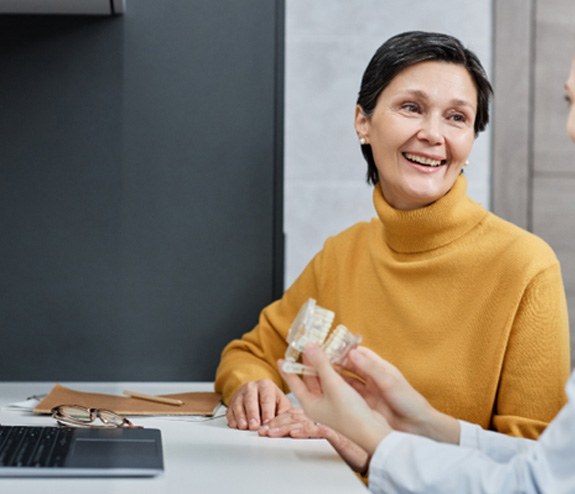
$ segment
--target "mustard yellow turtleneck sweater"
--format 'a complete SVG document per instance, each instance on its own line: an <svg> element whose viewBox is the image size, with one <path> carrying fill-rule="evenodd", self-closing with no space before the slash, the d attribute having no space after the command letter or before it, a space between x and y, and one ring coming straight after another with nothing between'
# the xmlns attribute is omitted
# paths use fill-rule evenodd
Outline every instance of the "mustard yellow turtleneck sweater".
<svg viewBox="0 0 575 494"><path fill-rule="evenodd" d="M536 438L565 402L564 387L570 371L568 321L564 290L558 261L549 246L539 238L491 214L466 195L466 178L460 176L449 193L432 205L412 211L395 210L385 201L379 187L374 188L374 204L379 218L357 224L329 239L282 298L263 309L256 328L226 346L216 375L215 386L226 402L241 385L251 380L270 379L287 391L276 369L276 360L284 355L286 332L302 304L311 296L319 305L336 312L335 324L342 323L363 338L362 343L396 365L413 385L438 409L455 417L511 435Z"/></svg>

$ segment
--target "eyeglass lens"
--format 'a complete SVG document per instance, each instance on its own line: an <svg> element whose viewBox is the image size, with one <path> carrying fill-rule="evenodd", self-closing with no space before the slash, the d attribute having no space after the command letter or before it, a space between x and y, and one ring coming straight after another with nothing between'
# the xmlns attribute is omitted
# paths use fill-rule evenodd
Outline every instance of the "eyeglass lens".
<svg viewBox="0 0 575 494"><path fill-rule="evenodd" d="M109 410L103 409L92 409L77 405L61 405L53 409L53 417L64 421L68 420L76 423L88 425L95 421L98 417L104 424L118 427L126 426L128 427L132 426L130 421Z"/></svg>
<svg viewBox="0 0 575 494"><path fill-rule="evenodd" d="M68 405L63 405L55 408L55 414L63 418L68 418L78 422L87 423L92 422L96 417L92 410L84 407Z"/></svg>
<svg viewBox="0 0 575 494"><path fill-rule="evenodd" d="M116 426L120 426L124 425L128 421L122 417L111 411L103 409L98 409L96 412L101 421L106 424L112 424Z"/></svg>

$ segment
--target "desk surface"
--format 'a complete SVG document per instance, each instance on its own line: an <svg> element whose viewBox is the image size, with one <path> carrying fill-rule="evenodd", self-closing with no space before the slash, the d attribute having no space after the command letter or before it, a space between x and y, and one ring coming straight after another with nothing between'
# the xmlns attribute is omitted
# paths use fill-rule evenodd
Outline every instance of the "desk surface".
<svg viewBox="0 0 575 494"><path fill-rule="evenodd" d="M367 492L365 487L325 440L263 439L254 432L229 429L223 417L200 421L189 418L159 417L134 417L135 424L162 429L165 473L158 478L133 479L0 479L0 492L14 494L41 492L100 494L112 493L119 494L150 492L175 494L182 493L224 493L245 492L251 494L268 493L283 494L298 494L324 492L354 494ZM24 400L29 396L48 393L53 383L0 383L0 423L8 425L54 425L53 419L28 412L8 410L4 407L8 404ZM212 391L211 383L62 383L76 390L121 394L125 388L152 394L163 394L190 391Z"/></svg>

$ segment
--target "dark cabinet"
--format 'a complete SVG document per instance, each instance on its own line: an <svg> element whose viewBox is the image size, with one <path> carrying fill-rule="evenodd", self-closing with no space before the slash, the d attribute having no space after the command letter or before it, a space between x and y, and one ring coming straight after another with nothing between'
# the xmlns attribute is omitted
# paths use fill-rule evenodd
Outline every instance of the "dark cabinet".
<svg viewBox="0 0 575 494"><path fill-rule="evenodd" d="M223 346L255 325L260 308L281 294L283 282L282 194L283 124L283 35L284 9L283 0L139 0L130 3L123 17L44 16L0 16L0 278L0 379L6 380L211 380Z"/></svg>

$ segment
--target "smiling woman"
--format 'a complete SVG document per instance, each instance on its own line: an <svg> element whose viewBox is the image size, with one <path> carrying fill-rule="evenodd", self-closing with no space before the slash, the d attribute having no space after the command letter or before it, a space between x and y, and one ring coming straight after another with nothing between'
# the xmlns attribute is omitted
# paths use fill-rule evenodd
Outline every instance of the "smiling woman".
<svg viewBox="0 0 575 494"><path fill-rule="evenodd" d="M521 493L575 493L575 427L575 372L571 374L566 389L569 401L556 416L537 442L501 435L439 413L406 381L399 370L365 348L351 350L343 364L345 370L361 379L343 379L334 370L326 355L316 346L309 345L305 351L310 372L304 383L296 376L282 373L305 410L313 419L329 425L362 446L371 456L369 484L371 493L426 494L451 492L485 494L508 492ZM565 87L565 95L570 108L567 126L568 135L575 143L575 57Z"/></svg>
<svg viewBox="0 0 575 494"><path fill-rule="evenodd" d="M336 314L334 325L341 323L362 338L363 344L401 369L413 386L439 411L511 435L536 438L565 402L563 387L569 372L569 341L565 295L558 260L543 240L493 215L468 197L466 177L461 173L477 134L486 127L491 86L478 59L454 37L438 33L408 32L393 37L380 47L364 72L355 115L355 127L368 167L368 182L374 184L373 201L377 216L372 221L359 223L328 240L281 299L262 310L258 326L226 347L216 375L216 389L224 394L229 426L260 431L263 436L326 437L353 467L362 471L368 454L337 433L306 418L299 410L294 410L284 393L288 389L276 369L276 361L285 353L287 332L300 307L309 297Z"/></svg>

